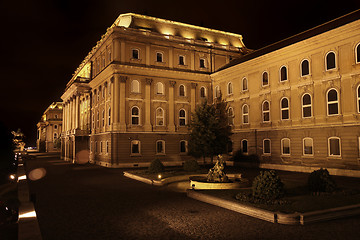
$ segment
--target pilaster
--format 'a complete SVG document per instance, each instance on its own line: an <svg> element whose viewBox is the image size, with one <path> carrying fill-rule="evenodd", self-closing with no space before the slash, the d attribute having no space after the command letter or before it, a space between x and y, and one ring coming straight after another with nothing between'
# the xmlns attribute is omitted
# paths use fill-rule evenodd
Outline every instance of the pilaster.
<svg viewBox="0 0 360 240"><path fill-rule="evenodd" d="M125 132L126 130L126 118L125 120L126 112L125 106L126 90L126 86L127 76L119 76L120 82L120 119L119 130Z"/></svg>
<svg viewBox="0 0 360 240"><path fill-rule="evenodd" d="M151 84L153 80L150 78L146 78L145 93L145 119L144 130L147 131L152 131L151 118L151 99L150 101L151 95L150 97L151 91Z"/></svg>
<svg viewBox="0 0 360 240"><path fill-rule="evenodd" d="M176 81L170 81L169 96L169 119L168 130L174 132L175 130L174 113L174 88L176 84Z"/></svg>

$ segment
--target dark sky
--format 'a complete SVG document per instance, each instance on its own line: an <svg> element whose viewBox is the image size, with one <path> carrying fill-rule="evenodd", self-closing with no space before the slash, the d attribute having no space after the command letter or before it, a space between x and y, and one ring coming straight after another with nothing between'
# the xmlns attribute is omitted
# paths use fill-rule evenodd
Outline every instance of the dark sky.
<svg viewBox="0 0 360 240"><path fill-rule="evenodd" d="M246 0L211 1L181 0L177 1L135 0L79 0L43 0L19 1L2 0L0 4L1 13L0 18L1 35L0 46L1 93L0 98L0 121L11 130L21 128L27 137L27 142L31 145L35 145L36 135L36 125L45 109L54 101L59 101L67 83L83 59L115 20L119 14L131 12L237 33L243 35L245 45L249 48L256 49L293 35L343 15L360 8L360 0L326 1L266 1Z"/></svg>

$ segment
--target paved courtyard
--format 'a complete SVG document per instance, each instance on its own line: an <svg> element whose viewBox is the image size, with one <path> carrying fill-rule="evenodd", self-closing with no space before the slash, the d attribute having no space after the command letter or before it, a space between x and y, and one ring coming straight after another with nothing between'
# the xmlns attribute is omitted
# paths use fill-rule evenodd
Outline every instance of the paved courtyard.
<svg viewBox="0 0 360 240"><path fill-rule="evenodd" d="M69 164L55 157L38 157L37 159L28 161L27 169L43 168L47 171L45 177L36 181L30 181L30 190L36 201L35 205L40 227L44 240L99 239L103 240L114 239L285 239L359 239L360 216L301 226L288 226L270 223L191 199L186 197L186 193L173 191L166 187L157 187L149 185L124 177L122 173L125 169L109 169L92 165L81 166Z"/></svg>

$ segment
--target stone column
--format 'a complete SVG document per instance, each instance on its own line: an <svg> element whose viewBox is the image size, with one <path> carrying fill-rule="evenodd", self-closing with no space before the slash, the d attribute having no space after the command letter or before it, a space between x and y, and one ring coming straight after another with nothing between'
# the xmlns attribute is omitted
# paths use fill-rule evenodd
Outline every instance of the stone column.
<svg viewBox="0 0 360 240"><path fill-rule="evenodd" d="M119 130L125 132L126 130L126 118L125 120L126 112L125 104L126 92L126 84L127 76L120 76L120 102L119 100L120 106L120 121Z"/></svg>
<svg viewBox="0 0 360 240"><path fill-rule="evenodd" d="M174 89L176 82L177 81L170 81L169 96L169 119L168 130L171 131L175 131L174 112Z"/></svg>
<svg viewBox="0 0 360 240"><path fill-rule="evenodd" d="M65 109L66 105L64 102L62 112L62 128L60 132L63 132L65 128Z"/></svg>
<svg viewBox="0 0 360 240"><path fill-rule="evenodd" d="M80 99L80 94L77 93L75 97L75 129L78 129L80 125L79 123L80 121L80 104L79 97Z"/></svg>
<svg viewBox="0 0 360 240"><path fill-rule="evenodd" d="M172 68L174 67L174 58L173 54L174 56L173 51L174 53L173 48L174 47L170 47L169 50L169 61L168 59L169 63L169 67Z"/></svg>
<svg viewBox="0 0 360 240"><path fill-rule="evenodd" d="M146 47L146 54L145 58L146 56L145 60L146 60L145 62L148 67L151 63L151 57L150 48L150 44L147 44Z"/></svg>
<svg viewBox="0 0 360 240"><path fill-rule="evenodd" d="M119 120L119 113L120 91L120 87L119 83L120 79L119 80L119 75L115 75L113 79L113 81L112 88L113 86L112 93L112 129L114 130L118 130Z"/></svg>
<svg viewBox="0 0 360 240"><path fill-rule="evenodd" d="M152 131L151 118L151 95L150 97L151 91L151 87L152 79L150 78L146 78L145 93L145 119L144 130L147 131Z"/></svg>

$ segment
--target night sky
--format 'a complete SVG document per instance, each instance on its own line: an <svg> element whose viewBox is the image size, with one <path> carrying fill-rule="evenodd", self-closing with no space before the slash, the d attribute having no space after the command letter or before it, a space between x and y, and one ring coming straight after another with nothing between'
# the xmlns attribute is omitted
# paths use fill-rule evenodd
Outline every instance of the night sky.
<svg viewBox="0 0 360 240"><path fill-rule="evenodd" d="M1 13L0 18L1 35L0 54L1 87L0 102L0 122L10 130L22 129L27 138L28 146L35 146L36 134L36 125L45 109L54 101L61 101L60 97L64 91L67 83L76 69L87 54L120 14L131 12L241 34L246 46L251 49L257 49L336 18L360 8L360 0L342 1L258 1L254 0L220 1L194 1L182 0L178 1L130 0L126 1L120 0L44 0L18 1L2 0L0 4Z"/></svg>

